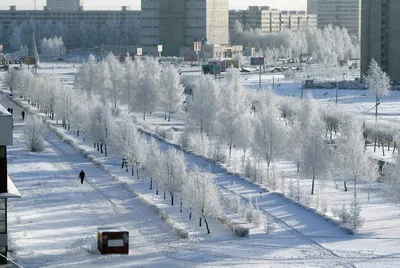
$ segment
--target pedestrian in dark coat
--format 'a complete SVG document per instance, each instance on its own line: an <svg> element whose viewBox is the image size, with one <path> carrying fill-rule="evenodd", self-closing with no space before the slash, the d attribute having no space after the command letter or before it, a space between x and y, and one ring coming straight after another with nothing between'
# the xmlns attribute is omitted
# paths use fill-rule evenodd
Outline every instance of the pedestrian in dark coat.
<svg viewBox="0 0 400 268"><path fill-rule="evenodd" d="M21 112L22 118L23 121L25 117L25 112L23 111Z"/></svg>
<svg viewBox="0 0 400 268"><path fill-rule="evenodd" d="M79 178L81 179L81 183L82 185L85 177L85 174L82 169L80 173L79 174Z"/></svg>

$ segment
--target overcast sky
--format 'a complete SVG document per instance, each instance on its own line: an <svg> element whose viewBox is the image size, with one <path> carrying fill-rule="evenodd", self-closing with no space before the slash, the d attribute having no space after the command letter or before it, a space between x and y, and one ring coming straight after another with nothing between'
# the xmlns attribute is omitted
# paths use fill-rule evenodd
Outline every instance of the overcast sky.
<svg viewBox="0 0 400 268"><path fill-rule="evenodd" d="M292 10L306 10L306 4L307 0L240 0L230 0L230 9L244 9L251 5L268 5L273 8L279 9ZM107 0L84 0L84 9L120 9L120 7L124 5L129 6L133 9L140 9L140 0L115 0L111 1ZM21 10L24 9L33 9L35 0L0 0L0 9L8 9L8 5L17 5L17 9ZM46 4L46 0L36 0L36 4L39 10Z"/></svg>

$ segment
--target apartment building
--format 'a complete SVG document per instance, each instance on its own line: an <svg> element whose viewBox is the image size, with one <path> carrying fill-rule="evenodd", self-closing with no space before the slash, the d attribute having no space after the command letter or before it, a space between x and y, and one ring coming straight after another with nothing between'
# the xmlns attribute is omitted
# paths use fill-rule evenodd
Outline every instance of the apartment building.
<svg viewBox="0 0 400 268"><path fill-rule="evenodd" d="M271 9L267 6L249 6L248 10L229 10L229 25L230 31L233 31L237 20L242 24L245 30L254 29L258 29L264 33L275 33L283 31L285 29L290 29L295 31L306 28L312 28L316 29L317 25L317 19L316 15L309 15L304 11L283 11Z"/></svg>
<svg viewBox="0 0 400 268"><path fill-rule="evenodd" d="M308 0L308 7L311 7L313 13L315 10L315 6L316 4L317 24L319 28L323 28L331 24L334 26L345 27L351 35L360 36L360 16L361 0L318 0L318 3L314 0Z"/></svg>
<svg viewBox="0 0 400 268"><path fill-rule="evenodd" d="M7 202L9 198L19 198L22 197L8 175L7 170L7 146L12 145L13 141L13 120L11 115L4 107L0 105L0 254L3 256L0 256L0 265L7 264L7 251L8 246L7 223Z"/></svg>
<svg viewBox="0 0 400 268"><path fill-rule="evenodd" d="M211 45L227 45L229 36L228 29L229 25L228 16L228 0L206 0L202 1L194 0L141 0L142 8L140 17L141 23L141 42L144 53L157 54L157 44L163 44L163 55L180 55L181 48L192 48L195 39L201 39Z"/></svg>
<svg viewBox="0 0 400 268"><path fill-rule="evenodd" d="M374 59L390 77L395 84L400 84L400 65L398 64L400 60L400 55L398 52L400 45L400 19L399 15L400 9L400 0L363 0L361 10L362 10L361 17L361 75L365 75L372 59Z"/></svg>
<svg viewBox="0 0 400 268"><path fill-rule="evenodd" d="M46 2L46 6L49 10L54 11L76 11L80 10L83 5L83 1L81 0L47 0Z"/></svg>
<svg viewBox="0 0 400 268"><path fill-rule="evenodd" d="M4 30L7 31L10 24L14 21L19 24L25 21L33 20L42 21L47 21L49 20L55 22L59 21L70 28L73 27L77 27L77 22L87 22L99 26L110 20L114 20L122 22L129 20L130 21L138 21L140 18L140 11L135 10L131 11L126 7L124 5L120 11L114 10L115 11L103 10L94 10L86 11L82 10L76 11L53 11L45 7L45 10L17 10L16 6L10 6L10 10L0 10L0 23Z"/></svg>

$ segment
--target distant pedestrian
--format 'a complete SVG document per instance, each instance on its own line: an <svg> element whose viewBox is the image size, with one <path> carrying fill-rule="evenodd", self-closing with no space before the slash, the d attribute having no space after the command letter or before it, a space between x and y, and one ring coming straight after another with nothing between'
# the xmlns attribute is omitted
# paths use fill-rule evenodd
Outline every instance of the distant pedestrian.
<svg viewBox="0 0 400 268"><path fill-rule="evenodd" d="M13 108L10 108L10 113L13 114Z"/></svg>
<svg viewBox="0 0 400 268"><path fill-rule="evenodd" d="M81 179L81 183L82 185L85 177L85 174L82 169L80 173L79 174L79 178Z"/></svg>
<svg viewBox="0 0 400 268"><path fill-rule="evenodd" d="M25 112L23 111L21 112L22 118L23 121L25 117Z"/></svg>
<svg viewBox="0 0 400 268"><path fill-rule="evenodd" d="M8 106L7 110L11 115L11 110Z"/></svg>

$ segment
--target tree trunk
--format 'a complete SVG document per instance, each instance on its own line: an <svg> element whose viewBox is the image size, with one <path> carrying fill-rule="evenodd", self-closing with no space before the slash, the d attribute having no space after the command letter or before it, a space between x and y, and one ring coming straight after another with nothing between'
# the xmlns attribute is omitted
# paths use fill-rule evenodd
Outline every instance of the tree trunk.
<svg viewBox="0 0 400 268"><path fill-rule="evenodd" d="M103 152L103 144L100 144L100 151L102 155Z"/></svg>
<svg viewBox="0 0 400 268"><path fill-rule="evenodd" d="M138 167L140 165L136 165L136 170L137 180L139 180L139 176Z"/></svg>
<svg viewBox="0 0 400 268"><path fill-rule="evenodd" d="M174 206L174 194L172 193L170 193L171 199L171 206Z"/></svg>
<svg viewBox="0 0 400 268"><path fill-rule="evenodd" d="M107 158L107 145L104 145L104 151L105 149L104 153L105 151L105 155Z"/></svg>
<svg viewBox="0 0 400 268"><path fill-rule="evenodd" d="M344 180L344 191L347 192L348 190L347 186L347 182L348 181Z"/></svg>
<svg viewBox="0 0 400 268"><path fill-rule="evenodd" d="M229 159L231 159L232 143L231 141L229 144Z"/></svg>
<svg viewBox="0 0 400 268"><path fill-rule="evenodd" d="M169 123L171 120L171 112L169 110L168 121Z"/></svg>
<svg viewBox="0 0 400 268"><path fill-rule="evenodd" d="M94 148L96 148L96 143L94 143Z"/></svg>
<svg viewBox="0 0 400 268"><path fill-rule="evenodd" d="M166 198L166 190L164 188L164 196L163 197L165 201Z"/></svg>
<svg viewBox="0 0 400 268"><path fill-rule="evenodd" d="M164 113L164 118L165 122L167 119L167 115L168 114Z"/></svg>
<svg viewBox="0 0 400 268"><path fill-rule="evenodd" d="M203 215L204 221L206 225L207 233L210 234L210 231L206 217Z"/></svg>
<svg viewBox="0 0 400 268"><path fill-rule="evenodd" d="M314 195L315 181L315 175L313 171L312 184L311 195Z"/></svg>
<svg viewBox="0 0 400 268"><path fill-rule="evenodd" d="M156 186L156 195L159 195L158 183Z"/></svg>
<svg viewBox="0 0 400 268"><path fill-rule="evenodd" d="M384 145L383 141L382 143L382 148L383 156L385 156Z"/></svg>
<svg viewBox="0 0 400 268"><path fill-rule="evenodd" d="M124 168L125 160L126 159L122 159L121 169L122 168Z"/></svg>
<svg viewBox="0 0 400 268"><path fill-rule="evenodd" d="M150 190L152 190L153 186L153 180L151 176L150 185Z"/></svg>
<svg viewBox="0 0 400 268"><path fill-rule="evenodd" d="M145 122L146 118L146 113L147 112L143 111L143 119Z"/></svg>
<svg viewBox="0 0 400 268"><path fill-rule="evenodd" d="M395 153L396 143L397 142L393 141L393 155Z"/></svg>
<svg viewBox="0 0 400 268"><path fill-rule="evenodd" d="M375 136L374 141L374 154L376 151L377 138Z"/></svg>
<svg viewBox="0 0 400 268"><path fill-rule="evenodd" d="M77 137L79 137L79 128L77 131Z"/></svg>
<svg viewBox="0 0 400 268"><path fill-rule="evenodd" d="M134 165L132 165L131 174L133 177L134 175Z"/></svg>
<svg viewBox="0 0 400 268"><path fill-rule="evenodd" d="M203 226L202 225L202 217L200 217L199 222L199 227Z"/></svg>
<svg viewBox="0 0 400 268"><path fill-rule="evenodd" d="M97 151L101 150L100 149L99 143L97 143Z"/></svg>

